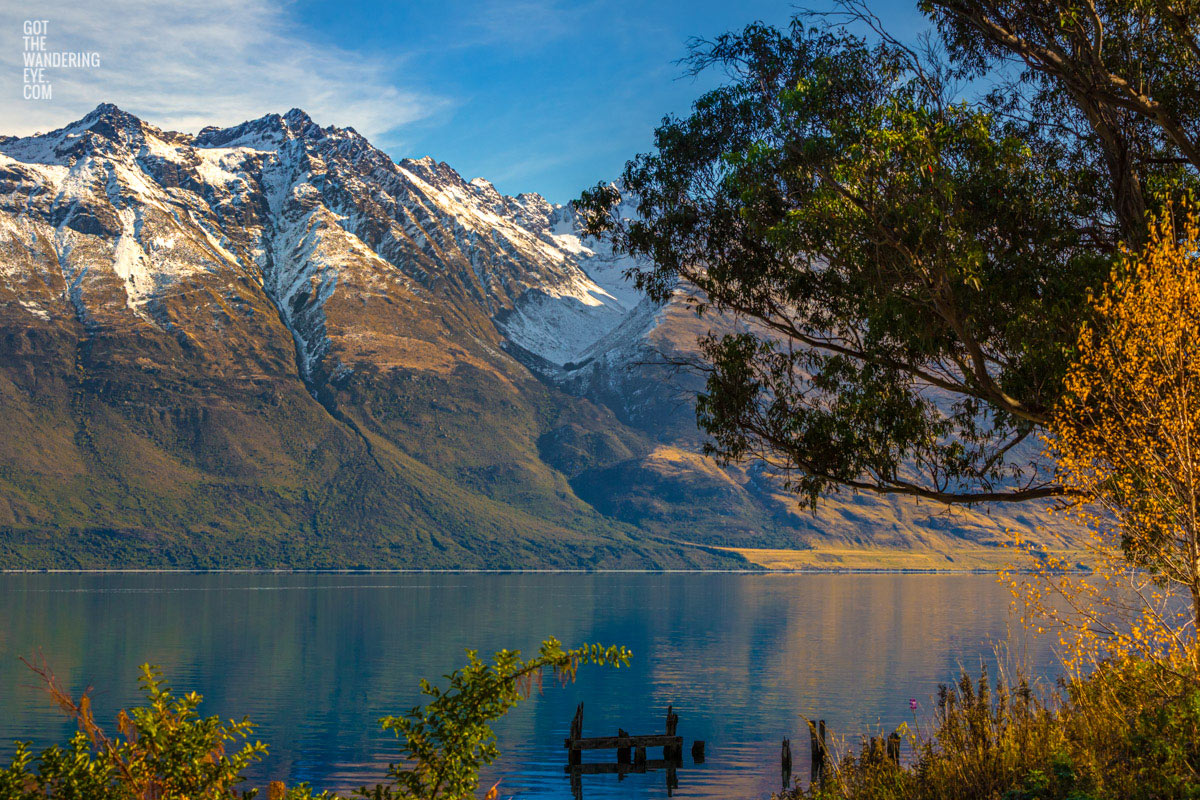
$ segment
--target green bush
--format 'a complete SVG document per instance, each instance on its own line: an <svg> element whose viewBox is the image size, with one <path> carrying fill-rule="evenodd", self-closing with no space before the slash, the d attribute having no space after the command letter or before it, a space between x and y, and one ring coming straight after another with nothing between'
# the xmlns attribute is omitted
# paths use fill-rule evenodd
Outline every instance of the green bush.
<svg viewBox="0 0 1200 800"><path fill-rule="evenodd" d="M254 726L247 720L223 722L217 717L200 718L196 710L202 699L197 693L175 696L154 667L143 665L140 682L148 704L118 714L119 737L109 737L95 721L87 693L77 701L67 694L45 667L35 668L55 702L78 723L79 730L65 747L53 745L34 758L27 743L18 743L17 753L9 767L0 772L0 797L4 800L173 800L238 797L234 787L243 781L242 772L266 753L265 744L247 741ZM243 742L240 748L229 754L227 747L230 742Z"/></svg>
<svg viewBox="0 0 1200 800"><path fill-rule="evenodd" d="M29 744L20 742L9 766L0 770L0 800L220 800L256 797L257 789L239 791L245 769L267 753L266 744L248 741L254 726L247 720L222 722L217 716L202 718L196 711L202 699L197 693L174 696L155 667L143 665L141 681L147 705L118 713L116 737L108 735L95 720L87 691L77 700L61 687L47 666L32 666L53 700L80 728L65 746L53 745L34 757ZM546 669L563 683L574 680L578 668L586 663L619 667L629 664L629 650L593 644L566 651L554 637L544 641L535 657L523 661L519 651L499 651L490 665L480 660L474 651L468 651L468 665L449 674L446 690L422 680L421 689L430 701L399 716L384 717L380 724L400 737L400 763L392 765L383 784L357 790L357 795L384 800L461 800L474 796L480 767L491 763L500 754L490 725L539 688ZM272 792L270 800L339 800L329 792L316 793L304 784L281 792Z"/></svg>

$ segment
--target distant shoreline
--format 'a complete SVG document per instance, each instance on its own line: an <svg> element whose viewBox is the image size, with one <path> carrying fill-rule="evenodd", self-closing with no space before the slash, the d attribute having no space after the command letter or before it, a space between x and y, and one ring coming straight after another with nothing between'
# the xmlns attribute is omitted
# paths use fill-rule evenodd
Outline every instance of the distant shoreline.
<svg viewBox="0 0 1200 800"><path fill-rule="evenodd" d="M482 574L499 575L522 574L710 574L778 575L889 574L960 575L973 574L995 574L998 570L984 567L932 568L809 567L790 569L530 569L376 569L372 568L354 569L270 569L258 568L236 569L157 569L146 568L106 569L0 569L0 575L37 574L160 574L197 575L220 574L277 575L298 574L362 575L397 574ZM1029 573L1027 569L1016 569L1016 573ZM1088 570L1071 570L1082 573Z"/></svg>

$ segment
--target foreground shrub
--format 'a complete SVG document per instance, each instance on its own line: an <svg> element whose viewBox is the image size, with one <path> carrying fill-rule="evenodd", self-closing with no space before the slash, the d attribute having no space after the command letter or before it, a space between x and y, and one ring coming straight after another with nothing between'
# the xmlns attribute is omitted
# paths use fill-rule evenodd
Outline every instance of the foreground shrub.
<svg viewBox="0 0 1200 800"><path fill-rule="evenodd" d="M35 758L26 743L19 743L11 765L0 773L0 797L4 800L31 800L50 797L65 800L150 800L182 798L225 798L238 796L234 789L246 767L267 753L263 743L247 741L254 727L248 720L223 722L217 717L200 718L196 710L202 699L197 693L175 696L154 667L143 665L140 683L146 698L146 706L119 713L117 720L118 736L109 736L94 719L88 692L73 700L44 665L34 668L55 703L77 723L79 729L66 746L52 746ZM240 748L229 754L226 746L232 742L244 742Z"/></svg>
<svg viewBox="0 0 1200 800"><path fill-rule="evenodd" d="M51 746L35 757L28 743L20 743L9 766L0 770L0 800L223 800L255 797L258 790L239 791L245 769L268 753L264 743L249 740L254 726L247 720L222 722L217 716L202 718L196 711L202 699L197 693L174 696L156 668L143 665L141 683L147 705L117 714L117 736L108 735L93 717L89 692L74 700L44 664L33 667L53 701L76 722L79 730L65 746ZM360 788L356 794L381 800L462 800L475 794L480 766L492 763L499 754L490 724L539 689L546 669L562 683L573 681L580 666L590 664L618 667L628 665L631 653L624 648L589 645L566 651L554 637L543 642L536 656L524 661L519 651L499 651L490 665L480 660L475 651L468 651L468 666L448 674L446 690L422 680L421 689L430 701L399 716L384 717L381 724L399 736L401 761L391 766L385 781L372 789ZM315 793L305 784L272 794L271 800L338 800L330 792ZM498 796L494 786L487 798Z"/></svg>

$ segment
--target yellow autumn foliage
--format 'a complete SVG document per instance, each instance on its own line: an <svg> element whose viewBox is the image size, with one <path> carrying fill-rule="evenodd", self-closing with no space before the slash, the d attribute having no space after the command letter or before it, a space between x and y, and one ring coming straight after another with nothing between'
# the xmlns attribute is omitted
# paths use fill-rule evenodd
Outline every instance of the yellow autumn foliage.
<svg viewBox="0 0 1200 800"><path fill-rule="evenodd" d="M1092 321L1082 327L1072 365L1066 374L1064 399L1056 409L1044 440L1061 482L1074 499L1057 509L1086 524L1095 575L1072 574L1051 556L1041 556L1035 580L1024 587L1026 602L1039 618L1036 627L1059 629L1070 662L1082 666L1109 657L1139 656L1169 667L1183 660L1199 668L1195 638L1200 612L1200 357L1200 235L1195 208L1184 207L1157 220L1143 249L1125 252L1103 292L1092 300Z"/></svg>

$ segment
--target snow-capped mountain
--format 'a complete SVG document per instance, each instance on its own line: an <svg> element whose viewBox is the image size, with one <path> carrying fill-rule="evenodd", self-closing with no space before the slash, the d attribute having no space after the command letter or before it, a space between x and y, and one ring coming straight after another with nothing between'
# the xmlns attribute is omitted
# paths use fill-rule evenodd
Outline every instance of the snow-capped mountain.
<svg viewBox="0 0 1200 800"><path fill-rule="evenodd" d="M532 194L504 197L485 179L468 180L432 159L394 161L351 128L321 127L299 109L193 135L163 131L107 103L73 124L40 136L0 138L0 540L0 558L20 564L347 565L485 566L714 564L734 557L694 542L778 544L811 527L751 474L721 471L697 455L689 403L651 364L654 353L686 350L700 331L684 308L650 304L623 278L630 264L581 234L575 211ZM630 495L629 471L666 480L651 499ZM674 536L671 515L700 518L707 524Z"/></svg>
<svg viewBox="0 0 1200 800"><path fill-rule="evenodd" d="M196 137L161 131L112 106L104 104L80 121L50 134L0 142L0 164L13 186L37 187L25 214L5 218L7 237L55 251L75 314L88 325L129 316L151 325L168 325L158 302L183 281L226 271L260 283L296 339L302 371L336 371L338 364L319 364L330 350L323 307L334 294L396 289L415 297L442 286L483 306L508 341L556 365L571 361L619 323L639 298L623 277L624 263L581 240L573 211L532 194L505 198L485 179L466 181L447 165L428 159L394 162L352 129L322 128L298 109L224 129L206 128ZM45 317L63 309L52 291L30 293L27 285L20 301L29 313ZM10 281L29 271L9 262L4 271Z"/></svg>

